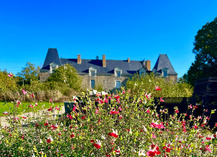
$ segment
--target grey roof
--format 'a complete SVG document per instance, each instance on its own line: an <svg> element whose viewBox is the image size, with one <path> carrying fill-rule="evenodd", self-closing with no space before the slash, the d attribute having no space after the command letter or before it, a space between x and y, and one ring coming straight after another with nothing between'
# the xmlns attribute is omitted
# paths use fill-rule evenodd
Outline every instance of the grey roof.
<svg viewBox="0 0 217 157"><path fill-rule="evenodd" d="M53 62L54 63L58 65L62 65L61 64L58 53L56 48L49 48L47 54L46 58L43 65L42 69L49 69L49 64Z"/></svg>
<svg viewBox="0 0 217 157"><path fill-rule="evenodd" d="M80 74L84 73L88 73L90 67L94 68L97 70L97 74L114 74L114 69L117 68L121 69L123 75L131 75L135 73L140 69L143 67L142 62L138 61L135 61L131 60L129 64L127 61L128 60L106 60L106 67L102 67L102 60L96 60L86 59L82 59L82 63L81 64L77 64L77 59L60 59L62 64L66 64L67 63L73 66Z"/></svg>
<svg viewBox="0 0 217 157"><path fill-rule="evenodd" d="M157 70L155 71L161 73L163 69L167 68L168 70L167 74L168 73L170 75L177 75L177 74L174 69L167 55L165 54L160 54L154 67L152 71Z"/></svg>

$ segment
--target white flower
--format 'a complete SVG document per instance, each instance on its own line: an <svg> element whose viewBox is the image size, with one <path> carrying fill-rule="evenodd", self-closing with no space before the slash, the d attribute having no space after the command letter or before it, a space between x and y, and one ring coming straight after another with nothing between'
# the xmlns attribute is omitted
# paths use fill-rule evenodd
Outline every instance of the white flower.
<svg viewBox="0 0 217 157"><path fill-rule="evenodd" d="M139 150L138 155L141 156L146 156L145 153L145 151L143 150Z"/></svg>
<svg viewBox="0 0 217 157"><path fill-rule="evenodd" d="M107 138L103 135L100 137L105 140Z"/></svg>

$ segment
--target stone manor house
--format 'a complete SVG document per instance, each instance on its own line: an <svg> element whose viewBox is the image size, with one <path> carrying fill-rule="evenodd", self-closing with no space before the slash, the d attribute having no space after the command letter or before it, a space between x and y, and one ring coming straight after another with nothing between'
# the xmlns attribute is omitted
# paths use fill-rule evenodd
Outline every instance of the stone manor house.
<svg viewBox="0 0 217 157"><path fill-rule="evenodd" d="M71 65L75 68L82 79L82 88L94 89L98 85L102 85L105 90L108 91L116 88L120 88L124 84L126 83L127 79L137 73L140 75L145 74L149 74L152 72L157 76L161 76L168 80L176 82L177 80L177 74L174 69L167 55L165 54L160 54L157 60L153 69L151 71L151 61L149 60L145 61L131 60L128 58L125 60L107 60L105 55L102 56L102 60L98 58L100 57L96 57L96 59L81 59L81 55L77 55L77 58L73 58L67 59L63 58L59 58L59 56L56 48L49 48L42 68L40 70L40 80L43 81L47 80L51 73L57 68L62 65L67 64Z"/></svg>

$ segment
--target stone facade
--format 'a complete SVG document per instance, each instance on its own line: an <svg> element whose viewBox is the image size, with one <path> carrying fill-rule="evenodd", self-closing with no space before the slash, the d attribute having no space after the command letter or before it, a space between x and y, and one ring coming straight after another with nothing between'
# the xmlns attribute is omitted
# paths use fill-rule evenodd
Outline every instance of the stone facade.
<svg viewBox="0 0 217 157"><path fill-rule="evenodd" d="M121 86L125 85L126 82L129 77L125 76L117 77L115 75L107 76L94 76L94 77L86 75L82 75L81 78L82 76L82 83L81 87L85 89L91 89L91 80L95 80L95 86L98 87L96 86L101 86L107 91L112 90L116 88L116 81L120 81L121 85Z"/></svg>

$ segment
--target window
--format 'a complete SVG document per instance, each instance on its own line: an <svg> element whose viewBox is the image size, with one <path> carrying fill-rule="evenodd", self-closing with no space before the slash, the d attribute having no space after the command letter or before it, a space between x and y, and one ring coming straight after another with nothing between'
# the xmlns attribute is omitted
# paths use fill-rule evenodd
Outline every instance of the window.
<svg viewBox="0 0 217 157"><path fill-rule="evenodd" d="M141 68L139 71L140 76L141 75L145 75L146 73L146 69L145 68Z"/></svg>
<svg viewBox="0 0 217 157"><path fill-rule="evenodd" d="M121 72L120 71L116 71L116 76L119 77L121 76Z"/></svg>
<svg viewBox="0 0 217 157"><path fill-rule="evenodd" d="M121 88L121 81L116 81L116 88Z"/></svg>
<svg viewBox="0 0 217 157"><path fill-rule="evenodd" d="M95 77L94 76L96 75L95 70L91 70L91 76Z"/></svg>
<svg viewBox="0 0 217 157"><path fill-rule="evenodd" d="M168 70L169 69L165 68L163 70L163 77L167 77L168 75Z"/></svg>
<svg viewBox="0 0 217 157"><path fill-rule="evenodd" d="M114 71L115 76L117 77L121 77L122 71L121 69L117 68L115 68Z"/></svg>
<svg viewBox="0 0 217 157"><path fill-rule="evenodd" d="M89 76L94 77L96 76L97 70L95 68L91 67L89 69Z"/></svg>
<svg viewBox="0 0 217 157"><path fill-rule="evenodd" d="M91 80L91 88L94 89L95 89L95 80Z"/></svg>

